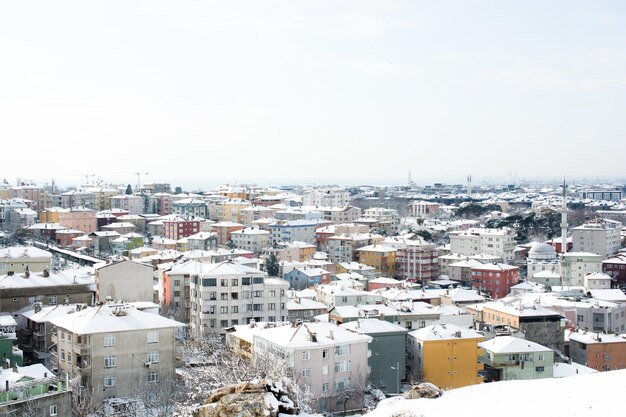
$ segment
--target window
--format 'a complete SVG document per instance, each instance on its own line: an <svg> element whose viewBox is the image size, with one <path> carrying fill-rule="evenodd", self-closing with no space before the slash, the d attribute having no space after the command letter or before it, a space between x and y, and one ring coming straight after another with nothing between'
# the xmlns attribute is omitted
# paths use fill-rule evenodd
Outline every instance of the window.
<svg viewBox="0 0 626 417"><path fill-rule="evenodd" d="M147 334L147 343L158 343L159 341L159 333L157 332L151 332Z"/></svg>
<svg viewBox="0 0 626 417"><path fill-rule="evenodd" d="M104 379L104 387L112 387L116 385L116 377L114 376L105 376Z"/></svg>
<svg viewBox="0 0 626 417"><path fill-rule="evenodd" d="M49 410L50 416L56 416L58 414L57 405L53 405L49 407Z"/></svg>
<svg viewBox="0 0 626 417"><path fill-rule="evenodd" d="M542 362L545 360L545 357L543 353L538 353L537 361Z"/></svg>
<svg viewBox="0 0 626 417"><path fill-rule="evenodd" d="M149 352L147 358L147 362L152 364L153 363L158 363L159 361L159 352L157 351L153 351L155 352Z"/></svg>
<svg viewBox="0 0 626 417"><path fill-rule="evenodd" d="M535 368L536 372L544 372L544 368L545 370L544 366L539 366Z"/></svg>
<svg viewBox="0 0 626 417"><path fill-rule="evenodd" d="M238 279L231 279L231 286L238 286Z"/></svg>
<svg viewBox="0 0 626 417"><path fill-rule="evenodd" d="M250 285L251 281L251 279L249 278L242 278L242 285Z"/></svg>
<svg viewBox="0 0 626 417"><path fill-rule="evenodd" d="M350 353L350 345L337 345L339 346L335 346L335 352L334 352L336 356L349 355Z"/></svg>
<svg viewBox="0 0 626 417"><path fill-rule="evenodd" d="M276 304L274 303L269 303L268 306L268 310L272 311L276 309Z"/></svg>
<svg viewBox="0 0 626 417"><path fill-rule="evenodd" d="M263 283L263 277L253 277L253 284L259 284Z"/></svg>
<svg viewBox="0 0 626 417"><path fill-rule="evenodd" d="M227 314L228 312L228 307L226 306L221 306L220 309L220 313L223 314Z"/></svg>
<svg viewBox="0 0 626 417"><path fill-rule="evenodd" d="M335 390L341 390L347 388L350 384L350 378L339 378L341 379L336 379L334 382L334 386Z"/></svg>
<svg viewBox="0 0 626 417"><path fill-rule="evenodd" d="M328 375L328 370L329 370L328 366L324 365L322 369L322 375Z"/></svg>
<svg viewBox="0 0 626 417"><path fill-rule="evenodd" d="M224 287L228 286L228 280L226 279L221 279L220 285Z"/></svg>
<svg viewBox="0 0 626 417"><path fill-rule="evenodd" d="M49 299L49 304L52 305L56 305L57 303L57 296L50 296Z"/></svg>
<svg viewBox="0 0 626 417"><path fill-rule="evenodd" d="M269 292L269 296L271 297L275 297L276 295L276 291L274 290L270 290Z"/></svg>
<svg viewBox="0 0 626 417"><path fill-rule="evenodd" d="M610 361L611 359L611 355L609 354L605 354L604 357L605 361Z"/></svg>
<svg viewBox="0 0 626 417"><path fill-rule="evenodd" d="M64 361L65 361L65 351L63 350L61 350L61 360Z"/></svg>
<svg viewBox="0 0 626 417"><path fill-rule="evenodd" d="M220 326L223 328L228 327L228 320L221 320L220 322Z"/></svg>
<svg viewBox="0 0 626 417"><path fill-rule="evenodd" d="M334 366L334 369L335 373L343 372L347 372L351 370L351 361L347 360L346 361L336 362Z"/></svg>
<svg viewBox="0 0 626 417"><path fill-rule="evenodd" d="M254 291L253 296L257 298L262 297L263 297L263 291Z"/></svg>
<svg viewBox="0 0 626 417"><path fill-rule="evenodd" d="M309 368L306 368L302 369L302 376L305 377L310 377L311 375L311 370Z"/></svg>
<svg viewBox="0 0 626 417"><path fill-rule="evenodd" d="M104 347L112 347L116 345L116 336L114 335L105 335L104 340Z"/></svg>
<svg viewBox="0 0 626 417"><path fill-rule="evenodd" d="M324 349L322 352L322 358L326 358L328 357L328 353L329 353L328 349Z"/></svg>
<svg viewBox="0 0 626 417"><path fill-rule="evenodd" d="M231 313L238 313L238 306L232 306L231 309Z"/></svg>
<svg viewBox="0 0 626 417"><path fill-rule="evenodd" d="M116 357L112 355L108 356L105 356L104 359L104 367L107 368L111 368L116 366Z"/></svg>
<svg viewBox="0 0 626 417"><path fill-rule="evenodd" d="M217 284L216 279L212 278L203 278L202 281L202 286L205 287L215 287Z"/></svg>
<svg viewBox="0 0 626 417"><path fill-rule="evenodd" d="M224 301L228 300L228 293L220 293L220 300Z"/></svg>
<svg viewBox="0 0 626 417"><path fill-rule="evenodd" d="M178 286L177 287L181 285L181 281L179 280L174 280L174 286Z"/></svg>
<svg viewBox="0 0 626 417"><path fill-rule="evenodd" d="M322 387L322 391L323 393L327 393L328 392L329 384L327 383L323 383Z"/></svg>
<svg viewBox="0 0 626 417"><path fill-rule="evenodd" d="M306 350L308 351L303 351L302 354L302 360L310 360L310 351Z"/></svg>

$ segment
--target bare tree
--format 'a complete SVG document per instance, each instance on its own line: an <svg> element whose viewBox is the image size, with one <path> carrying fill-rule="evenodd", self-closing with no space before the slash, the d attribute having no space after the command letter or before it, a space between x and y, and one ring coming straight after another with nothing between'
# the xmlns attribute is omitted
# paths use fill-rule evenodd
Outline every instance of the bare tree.
<svg viewBox="0 0 626 417"><path fill-rule="evenodd" d="M94 400L93 391L85 387L81 387L77 384L73 384L72 389L72 417L94 417L103 415L103 405Z"/></svg>
<svg viewBox="0 0 626 417"><path fill-rule="evenodd" d="M136 384L133 395L140 403L144 411L145 415L152 417L170 417L178 407L178 403L183 400L183 390L180 384L176 381L173 376L150 381L143 379Z"/></svg>

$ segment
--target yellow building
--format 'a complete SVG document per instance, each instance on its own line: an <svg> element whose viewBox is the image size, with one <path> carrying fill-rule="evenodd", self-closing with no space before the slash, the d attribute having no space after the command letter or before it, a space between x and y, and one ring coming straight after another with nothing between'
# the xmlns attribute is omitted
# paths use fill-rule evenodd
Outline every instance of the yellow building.
<svg viewBox="0 0 626 417"><path fill-rule="evenodd" d="M452 389L482 383L483 379L479 372L483 371L483 364L477 359L485 353L477 344L485 340L484 336L471 329L464 328L449 324L428 326L408 333L407 341L408 363L413 374L443 389Z"/></svg>
<svg viewBox="0 0 626 417"><path fill-rule="evenodd" d="M59 213L64 213L69 210L59 207L51 207L44 210L39 213L39 223L59 223Z"/></svg>
<svg viewBox="0 0 626 417"><path fill-rule="evenodd" d="M360 263L374 267L376 272L382 274L382 276L391 277L395 276L396 270L396 249L394 248L382 245L370 245L357 249L358 257Z"/></svg>
<svg viewBox="0 0 626 417"><path fill-rule="evenodd" d="M231 199L220 202L219 219L220 222L234 222L241 223L243 219L242 218L241 210L250 207L251 203L248 201L237 198L233 199Z"/></svg>

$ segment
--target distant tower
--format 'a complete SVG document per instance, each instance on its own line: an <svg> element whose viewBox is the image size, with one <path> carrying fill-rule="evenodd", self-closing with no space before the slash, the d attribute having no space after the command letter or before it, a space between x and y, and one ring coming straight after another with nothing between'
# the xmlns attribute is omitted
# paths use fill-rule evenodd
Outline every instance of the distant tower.
<svg viewBox="0 0 626 417"><path fill-rule="evenodd" d="M567 216L567 205L566 186L565 179L563 183L562 200L562 205L561 209L562 219L560 224L562 233L561 237L562 241L561 248L561 253L563 254L567 252L567 233L568 229Z"/></svg>
<svg viewBox="0 0 626 417"><path fill-rule="evenodd" d="M412 185L413 184L412 179L411 169L410 171L409 169L408 174L408 185Z"/></svg>
<svg viewBox="0 0 626 417"><path fill-rule="evenodd" d="M468 175L467 176L467 194L470 195L472 194L472 181L471 174L470 174Z"/></svg>

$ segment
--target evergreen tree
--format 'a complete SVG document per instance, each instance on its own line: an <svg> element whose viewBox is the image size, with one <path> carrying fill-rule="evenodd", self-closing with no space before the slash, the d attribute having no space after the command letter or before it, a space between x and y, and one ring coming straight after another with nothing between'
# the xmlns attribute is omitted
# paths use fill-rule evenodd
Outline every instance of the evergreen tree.
<svg viewBox="0 0 626 417"><path fill-rule="evenodd" d="M279 272L279 263L275 253L271 253L268 257L266 261L266 272L267 270L269 276L278 276Z"/></svg>
<svg viewBox="0 0 626 417"><path fill-rule="evenodd" d="M128 184L125 192L126 195L131 195L133 193L132 188L130 184Z"/></svg>

